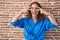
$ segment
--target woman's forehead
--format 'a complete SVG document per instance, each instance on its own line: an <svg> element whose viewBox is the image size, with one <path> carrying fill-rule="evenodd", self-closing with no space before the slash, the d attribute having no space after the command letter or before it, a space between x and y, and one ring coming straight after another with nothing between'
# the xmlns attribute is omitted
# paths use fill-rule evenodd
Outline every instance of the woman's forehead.
<svg viewBox="0 0 60 40"><path fill-rule="evenodd" d="M36 4L32 4L31 7L38 7L38 5Z"/></svg>

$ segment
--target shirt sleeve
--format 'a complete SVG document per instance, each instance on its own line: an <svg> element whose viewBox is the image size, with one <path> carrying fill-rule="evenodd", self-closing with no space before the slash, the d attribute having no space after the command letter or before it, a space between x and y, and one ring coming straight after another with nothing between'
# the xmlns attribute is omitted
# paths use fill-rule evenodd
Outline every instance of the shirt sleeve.
<svg viewBox="0 0 60 40"><path fill-rule="evenodd" d="M46 30L48 30L52 28L56 28L58 25L53 24L47 17L46 22ZM57 23L57 20L56 21Z"/></svg>
<svg viewBox="0 0 60 40"><path fill-rule="evenodd" d="M19 19L15 22L10 22L11 25L15 27L25 28L24 27L24 18L21 18Z"/></svg>

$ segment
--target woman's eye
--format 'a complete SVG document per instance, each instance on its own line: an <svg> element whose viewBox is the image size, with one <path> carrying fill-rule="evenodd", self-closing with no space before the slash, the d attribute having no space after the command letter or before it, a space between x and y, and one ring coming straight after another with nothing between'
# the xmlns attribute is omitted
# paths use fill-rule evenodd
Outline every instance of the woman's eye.
<svg viewBox="0 0 60 40"><path fill-rule="evenodd" d="M34 9L38 9L40 8L36 8Z"/></svg>
<svg viewBox="0 0 60 40"><path fill-rule="evenodd" d="M31 9L35 9L39 10L39 8L35 8L31 7Z"/></svg>

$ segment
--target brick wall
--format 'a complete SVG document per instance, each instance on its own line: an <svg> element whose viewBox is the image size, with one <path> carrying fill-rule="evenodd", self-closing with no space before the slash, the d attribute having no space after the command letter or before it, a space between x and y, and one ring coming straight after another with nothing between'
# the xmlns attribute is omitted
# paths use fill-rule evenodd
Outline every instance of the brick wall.
<svg viewBox="0 0 60 40"><path fill-rule="evenodd" d="M0 40L24 40L23 31L25 29L18 28L14 28L14 27L10 25L11 26L7 26L7 23L11 21L9 20L11 20L13 16L18 15L16 14L20 13L20 10L29 5L32 1L36 1L40 2L41 6L42 4L43 9L47 10L48 11L56 17L58 21L58 25L59 25L58 27L54 29L50 29L50 30L46 32L45 36L45 40L60 40L60 4L60 0L0 0Z"/></svg>

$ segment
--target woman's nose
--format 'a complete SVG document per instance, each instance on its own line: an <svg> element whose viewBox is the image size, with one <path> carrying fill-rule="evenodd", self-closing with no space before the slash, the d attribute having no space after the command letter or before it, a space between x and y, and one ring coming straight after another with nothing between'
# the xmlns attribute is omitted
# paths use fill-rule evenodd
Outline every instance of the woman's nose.
<svg viewBox="0 0 60 40"><path fill-rule="evenodd" d="M36 9L33 10L36 11Z"/></svg>
<svg viewBox="0 0 60 40"><path fill-rule="evenodd" d="M36 8L34 8L33 11L36 11Z"/></svg>

